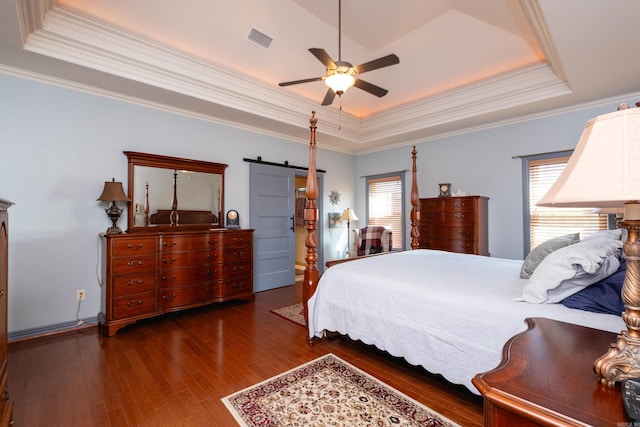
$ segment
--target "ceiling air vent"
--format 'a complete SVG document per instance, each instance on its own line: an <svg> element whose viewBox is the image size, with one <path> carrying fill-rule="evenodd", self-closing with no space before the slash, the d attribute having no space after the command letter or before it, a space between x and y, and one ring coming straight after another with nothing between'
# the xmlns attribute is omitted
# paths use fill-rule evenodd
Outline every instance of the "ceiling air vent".
<svg viewBox="0 0 640 427"><path fill-rule="evenodd" d="M273 40L273 38L269 36L254 28L252 28L248 36L248 40L249 40L258 45L268 50Z"/></svg>

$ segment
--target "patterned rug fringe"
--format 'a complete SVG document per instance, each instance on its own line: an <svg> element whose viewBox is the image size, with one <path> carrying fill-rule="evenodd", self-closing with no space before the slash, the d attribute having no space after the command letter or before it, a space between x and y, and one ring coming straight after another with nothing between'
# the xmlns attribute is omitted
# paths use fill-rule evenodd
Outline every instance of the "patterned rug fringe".
<svg viewBox="0 0 640 427"><path fill-rule="evenodd" d="M460 426L420 403L354 366L332 354L328 354L319 358L226 397L221 400L242 427L285 426L385 426L405 426L460 427Z"/></svg>

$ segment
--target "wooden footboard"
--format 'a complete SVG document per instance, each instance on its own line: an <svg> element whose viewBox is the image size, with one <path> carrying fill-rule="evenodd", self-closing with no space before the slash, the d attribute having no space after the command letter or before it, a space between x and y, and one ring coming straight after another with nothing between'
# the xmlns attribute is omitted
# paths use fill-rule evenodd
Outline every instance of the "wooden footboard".
<svg viewBox="0 0 640 427"><path fill-rule="evenodd" d="M305 243L307 250L305 258L306 262L303 283L303 304L304 318L308 325L308 311L307 302L315 292L318 284L319 276L317 266L317 225L319 216L316 202L318 193L316 161L316 141L317 119L313 110L310 120L310 137L308 170L306 184L306 199L304 213L305 225L307 232ZM412 180L410 201L412 206L410 214L411 230L411 249L417 249L419 236L418 226L419 214L418 206L419 196L417 182L417 168L416 164L417 152L414 145L412 152ZM338 260L327 263L328 266L356 259L357 258L344 260ZM309 345L313 345L313 338L308 338ZM385 254L376 254L370 256L383 255Z"/></svg>

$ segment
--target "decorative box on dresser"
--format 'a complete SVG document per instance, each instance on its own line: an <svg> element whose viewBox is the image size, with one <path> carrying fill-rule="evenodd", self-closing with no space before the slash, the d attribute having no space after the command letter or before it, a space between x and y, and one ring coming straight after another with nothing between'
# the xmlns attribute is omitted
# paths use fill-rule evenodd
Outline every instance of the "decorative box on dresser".
<svg viewBox="0 0 640 427"><path fill-rule="evenodd" d="M449 196L447 197L425 198L419 199L419 205L420 217L418 225L419 233L419 248L441 250L453 252L488 256L488 198L481 196Z"/></svg>
<svg viewBox="0 0 640 427"><path fill-rule="evenodd" d="M233 299L254 300L253 285L253 229L207 229L205 230L142 232L115 234L102 234L103 249L102 300L100 319L104 335L109 336L116 334L118 330L139 320L167 313Z"/></svg>
<svg viewBox="0 0 640 427"><path fill-rule="evenodd" d="M7 389L7 364L8 312L8 208L14 204L7 200L0 198L0 394L0 426L8 426L13 424L13 402L9 399L9 395Z"/></svg>

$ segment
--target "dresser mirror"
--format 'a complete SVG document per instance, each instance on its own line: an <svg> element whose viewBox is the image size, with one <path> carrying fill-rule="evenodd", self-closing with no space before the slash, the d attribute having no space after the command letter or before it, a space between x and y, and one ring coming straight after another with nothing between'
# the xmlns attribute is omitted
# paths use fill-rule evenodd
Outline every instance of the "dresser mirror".
<svg viewBox="0 0 640 427"><path fill-rule="evenodd" d="M128 232L136 231L195 228L216 228L223 227L224 199L224 171L228 165L217 163L135 152L125 151L128 161L128 196L130 200L128 211Z"/></svg>

